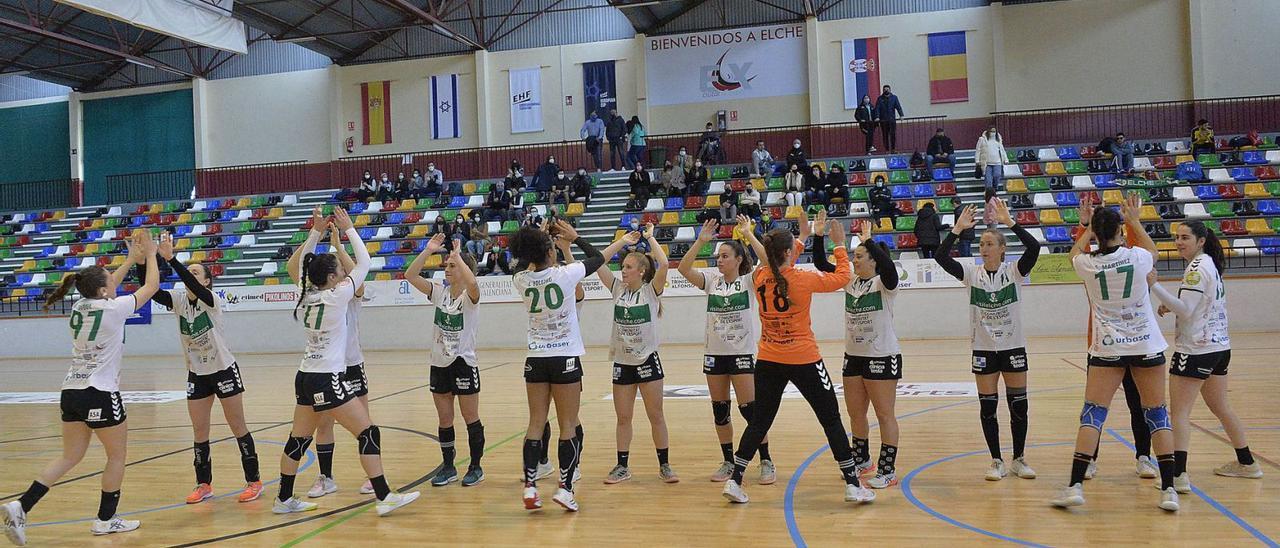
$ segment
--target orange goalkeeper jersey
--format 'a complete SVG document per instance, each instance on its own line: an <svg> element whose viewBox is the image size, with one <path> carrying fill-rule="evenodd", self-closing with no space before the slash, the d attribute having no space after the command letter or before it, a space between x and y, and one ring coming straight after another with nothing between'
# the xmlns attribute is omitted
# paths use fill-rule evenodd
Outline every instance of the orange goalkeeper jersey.
<svg viewBox="0 0 1280 548"><path fill-rule="evenodd" d="M813 294L838 291L849 283L852 276L847 250L841 245L834 250L835 273L827 273L798 269L791 266L783 267L780 272L789 285L785 301L778 291L776 281L770 268L765 266L756 269L754 279L757 290L761 328L758 356L760 360L791 365L806 365L822 360L811 326L810 308Z"/></svg>

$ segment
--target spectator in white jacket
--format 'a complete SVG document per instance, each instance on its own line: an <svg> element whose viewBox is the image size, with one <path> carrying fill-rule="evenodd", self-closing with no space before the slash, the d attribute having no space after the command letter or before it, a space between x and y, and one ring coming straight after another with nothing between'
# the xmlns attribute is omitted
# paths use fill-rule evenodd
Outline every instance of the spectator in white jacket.
<svg viewBox="0 0 1280 548"><path fill-rule="evenodd" d="M758 177L767 177L772 175L773 169L774 159L771 154L766 148L763 140L757 140L756 147L752 152L752 156L751 175Z"/></svg>
<svg viewBox="0 0 1280 548"><path fill-rule="evenodd" d="M1003 166L1006 162L1007 156L1001 137L993 125L978 139L975 149L975 160L984 178L984 184L987 189L1003 190Z"/></svg>

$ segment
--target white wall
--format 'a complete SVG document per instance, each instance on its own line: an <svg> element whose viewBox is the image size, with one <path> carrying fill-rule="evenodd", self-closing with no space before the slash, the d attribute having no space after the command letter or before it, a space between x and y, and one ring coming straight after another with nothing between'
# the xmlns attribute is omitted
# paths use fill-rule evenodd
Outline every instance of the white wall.
<svg viewBox="0 0 1280 548"><path fill-rule="evenodd" d="M1194 81L1195 97L1200 98L1274 94L1280 91L1280 48L1275 41L1276 31L1280 23L1280 2L1273 0L1190 0L1190 18L1192 29L1192 47L1191 58L1195 76Z"/></svg>
<svg viewBox="0 0 1280 548"><path fill-rule="evenodd" d="M468 148L479 146L476 110L478 93L476 83L476 67L474 55L466 54L383 63L336 67L336 91L339 97L340 108L333 122L340 138L334 140L332 149L335 159L340 157ZM391 80L391 112L392 142L384 145L362 145L361 83L378 81ZM431 140L431 114L430 75L443 76L450 74L459 74L460 138ZM345 151L344 142L347 137L355 138L355 151L349 154Z"/></svg>
<svg viewBox="0 0 1280 548"><path fill-rule="evenodd" d="M957 338L956 353L968 353L969 324L966 291L958 289L907 290L900 292L895 304L896 330L901 338ZM1087 309L1082 286L1075 284L1029 286L1024 293L1023 314L1025 331L1032 336L1079 336L1084 347ZM365 350L427 350L429 331L428 306L364 307L361 318L361 342ZM234 352L300 352L304 337L300 325L290 317L290 311L232 312L225 323ZM1229 279L1228 311L1233 332L1280 332L1280 279L1274 278ZM65 317L0 320L0 357L66 357ZM481 304L478 340L480 348L525 348L526 316L520 303ZM659 324L662 341L673 343L700 343L704 341L705 299L697 296L664 299L664 315ZM129 326L126 355L175 355L179 347L174 316L158 313L152 326ZM821 340L841 340L844 335L842 295L824 294L813 299L814 334ZM587 302L581 319L584 341L589 345L606 345L610 336L611 312L606 299ZM1167 333L1173 328L1171 316L1160 321Z"/></svg>
<svg viewBox="0 0 1280 548"><path fill-rule="evenodd" d="M330 72L327 68L303 71L207 81L201 84L203 111L197 114L204 126L201 136L204 140L203 159L197 167L211 167L300 160L320 162L330 161Z"/></svg>

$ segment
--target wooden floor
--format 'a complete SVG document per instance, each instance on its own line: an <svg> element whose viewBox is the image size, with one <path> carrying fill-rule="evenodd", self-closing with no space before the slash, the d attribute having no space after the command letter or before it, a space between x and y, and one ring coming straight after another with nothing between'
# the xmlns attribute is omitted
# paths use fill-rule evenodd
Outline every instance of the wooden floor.
<svg viewBox="0 0 1280 548"><path fill-rule="evenodd" d="M529 514L519 502L520 439L527 420L520 351L483 351L482 414L490 447L483 461L489 479L477 487L432 488L424 482L440 461L423 353L368 352L373 416L382 427L387 475L396 489L412 484L424 492L421 500L384 519L377 518L357 489L362 479L352 438L340 432L334 471L342 491L322 499L317 512L281 517L270 513L270 496L242 505L227 495L192 507L181 503L193 484L190 428L184 401L129 406L130 453L120 509L144 524L136 533L91 537L88 522L95 512L103 454L95 442L87 457L30 515L29 541L38 546L169 545L210 542L262 545L333 545L370 540L385 544L582 545L844 545L861 541L969 545L1014 542L1052 545L1119 544L1250 545L1280 540L1280 466L1280 375L1275 360L1280 344L1272 334L1234 334L1231 400L1249 428L1250 443L1267 476L1261 480L1219 478L1211 470L1234 456L1221 428L1202 403L1194 412L1190 472L1198 492L1183 496L1183 510L1172 516L1156 508L1158 492L1134 474L1128 442L1128 415L1118 398L1105 433L1098 478L1086 483L1087 506L1068 512L1051 508L1046 501L1068 473L1085 377L1079 337L1031 341L1029 462L1040 472L1037 480L983 481L987 460L974 397L901 398L900 486L880 491L874 504L859 506L842 503L842 484L816 422L802 399L787 399L771 434L772 453L779 470L776 485L755 485L755 466L748 470L749 506L730 506L708 478L720 460L707 398L667 398L666 413L671 433L671 462L683 481L673 485L660 483L644 413L638 409L631 460L634 480L609 487L600 482L614 463L614 419L605 349L589 350L581 415L585 429L584 478L577 490L582 512L568 515L549 501L551 483L543 483L548 508ZM274 480L292 406L292 382L298 355L240 355L247 391L247 412L258 441L264 479ZM60 447L56 404L0 405L0 501L15 498ZM905 382L971 382L967 340L923 340L904 343ZM0 360L4 382L0 392L55 392L66 370L63 360ZM184 390L185 370L178 359L126 358L124 390ZM214 428L215 494L232 495L241 485L238 455L224 424ZM664 346L667 385L702 385L700 346ZM317 473L310 454L297 481L304 492ZM823 343L830 369L838 375L839 342ZM1001 402L1000 417L1006 453L1009 445L1006 403ZM465 431L459 418L459 458L466 457ZM880 445L873 431L872 454Z"/></svg>

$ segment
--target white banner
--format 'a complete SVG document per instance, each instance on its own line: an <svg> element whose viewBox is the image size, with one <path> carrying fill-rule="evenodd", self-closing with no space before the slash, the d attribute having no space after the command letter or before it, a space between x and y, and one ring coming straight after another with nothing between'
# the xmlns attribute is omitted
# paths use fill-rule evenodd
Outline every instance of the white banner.
<svg viewBox="0 0 1280 548"><path fill-rule="evenodd" d="M106 17L119 20L135 26L205 46L241 54L247 54L246 28L244 23L232 16L232 0L220 0L213 2L206 0L57 0L63 3Z"/></svg>
<svg viewBox="0 0 1280 548"><path fill-rule="evenodd" d="M540 68L535 67L526 69L512 69L509 73L509 83L512 133L539 132L544 130L542 116L542 109L540 83Z"/></svg>
<svg viewBox="0 0 1280 548"><path fill-rule="evenodd" d="M919 383L899 381L897 385L897 398L973 398L977 396L977 390L974 382L935 382ZM663 385L663 399L696 399L705 400L710 399L708 388L704 383L700 385ZM792 399L798 399L803 397L797 388L793 385L788 384L783 393L783 398ZM834 388L838 396L843 395L843 383L834 383ZM606 400L612 400L612 394L607 394L601 399Z"/></svg>
<svg viewBox="0 0 1280 548"><path fill-rule="evenodd" d="M458 74L453 74L438 76L430 76L430 82L431 96L433 108L431 120L432 128L431 139L448 139L460 137L458 102Z"/></svg>
<svg viewBox="0 0 1280 548"><path fill-rule="evenodd" d="M781 25L710 31L646 38L646 79L648 87L648 105L669 105L806 94L808 90L805 26L802 22Z"/></svg>

